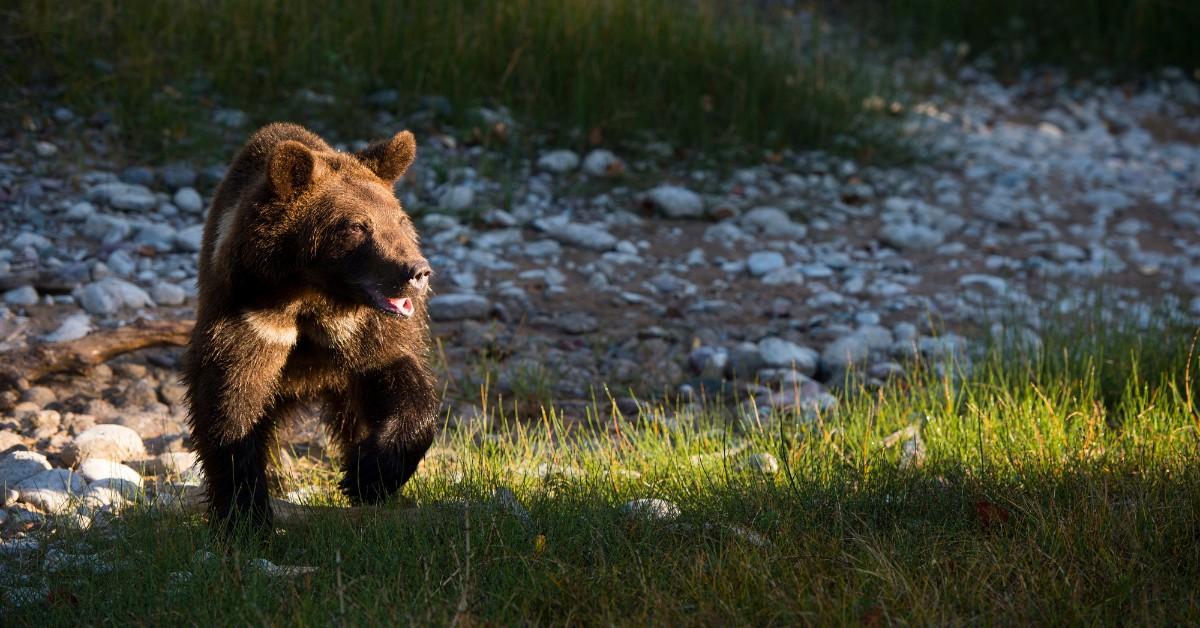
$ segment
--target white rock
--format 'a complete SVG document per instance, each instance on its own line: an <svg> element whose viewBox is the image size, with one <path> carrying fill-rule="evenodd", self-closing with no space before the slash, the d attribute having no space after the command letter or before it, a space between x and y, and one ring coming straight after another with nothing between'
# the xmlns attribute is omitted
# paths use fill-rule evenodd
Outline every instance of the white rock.
<svg viewBox="0 0 1200 628"><path fill-rule="evenodd" d="M574 151L563 149L548 152L540 156L537 162L538 168L544 170L555 173L560 174L566 173L575 170L578 166L580 161L579 157Z"/></svg>
<svg viewBox="0 0 1200 628"><path fill-rule="evenodd" d="M27 285L16 288L6 291L3 295L3 301L9 305L28 306L34 305L39 301L39 296L35 288Z"/></svg>
<svg viewBox="0 0 1200 628"><path fill-rule="evenodd" d="M177 249L184 252L197 252L201 251L204 225L200 224L191 226L178 231L175 236L174 242Z"/></svg>
<svg viewBox="0 0 1200 628"><path fill-rule="evenodd" d="M65 469L50 469L39 473L20 482L15 487L20 493L19 501L33 505L45 512L56 514L64 512L69 507L72 496L80 496L86 485L79 475Z"/></svg>
<svg viewBox="0 0 1200 628"><path fill-rule="evenodd" d="M112 245L120 242L127 238L133 231L133 226L129 221L123 218L106 214L92 213L84 219L84 223L81 229L82 234L100 242L105 245Z"/></svg>
<svg viewBox="0 0 1200 628"><path fill-rule="evenodd" d="M95 206L91 203L86 201L80 201L71 205L64 214L64 218L69 221L76 222L86 221L91 216L95 214L96 210Z"/></svg>
<svg viewBox="0 0 1200 628"><path fill-rule="evenodd" d="M624 504L621 510L626 516L639 519L659 521L672 521L678 518L681 513L680 508L675 504L666 500L655 498L642 498L633 500Z"/></svg>
<svg viewBox="0 0 1200 628"><path fill-rule="evenodd" d="M38 452L17 450L0 457L0 489L10 489L16 486L21 482L35 475L52 468L46 457Z"/></svg>
<svg viewBox="0 0 1200 628"><path fill-rule="evenodd" d="M156 207L158 201L154 194L144 186L120 182L105 182L92 187L89 191L89 200L106 204L116 209L137 212L144 212Z"/></svg>
<svg viewBox="0 0 1200 628"><path fill-rule="evenodd" d="M203 208L203 200L199 193L193 188L189 187L182 187L176 191L173 197L173 202L180 210L184 212L197 214L202 212Z"/></svg>
<svg viewBox="0 0 1200 628"><path fill-rule="evenodd" d="M704 205L703 200L698 194L680 186L670 185L661 185L646 192L645 201L664 215L671 218L696 218L704 215Z"/></svg>
<svg viewBox="0 0 1200 628"><path fill-rule="evenodd" d="M765 206L754 208L742 216L739 221L744 228L760 233L768 237L782 237L794 239L803 239L807 234L807 229L802 225L793 222L785 212L775 207Z"/></svg>
<svg viewBox="0 0 1200 628"><path fill-rule="evenodd" d="M623 163L611 151L604 149L595 149L586 156L583 161L583 171L589 175L597 177L609 176L621 173L624 169Z"/></svg>
<svg viewBox="0 0 1200 628"><path fill-rule="evenodd" d="M780 468L780 464L775 456L769 453L764 452L750 455L746 460L743 467L752 470L768 475L773 475L779 472Z"/></svg>
<svg viewBox="0 0 1200 628"><path fill-rule="evenodd" d="M838 339L825 347L821 354L821 363L825 370L834 371L845 369L852 365L862 365L868 359L870 352L870 347L865 337L856 334L852 334Z"/></svg>
<svg viewBox="0 0 1200 628"><path fill-rule="evenodd" d="M72 464L95 458L106 459L121 462L143 458L146 452L141 437L133 430L124 426L113 424L102 424L89 428L77 435L70 445L64 449L64 457Z"/></svg>
<svg viewBox="0 0 1200 628"><path fill-rule="evenodd" d="M136 494L142 485L142 478L140 474L129 466L110 460L98 458L89 458L80 463L78 467L79 474L90 483L109 487L121 491L124 496L129 498Z"/></svg>
<svg viewBox="0 0 1200 628"><path fill-rule="evenodd" d="M89 284L82 289L79 297L81 306L90 313L98 315L110 315L125 307L136 309L153 306L154 302L145 290L129 282L113 277L108 277L97 282Z"/></svg>
<svg viewBox="0 0 1200 628"><path fill-rule="evenodd" d="M52 143L44 141L39 141L35 143L35 151L38 156L44 158L52 157L58 153L58 147Z"/></svg>
<svg viewBox="0 0 1200 628"><path fill-rule="evenodd" d="M21 232L7 244L11 249L20 250L31 248L39 252L52 250L54 245L52 241L41 234L30 232Z"/></svg>

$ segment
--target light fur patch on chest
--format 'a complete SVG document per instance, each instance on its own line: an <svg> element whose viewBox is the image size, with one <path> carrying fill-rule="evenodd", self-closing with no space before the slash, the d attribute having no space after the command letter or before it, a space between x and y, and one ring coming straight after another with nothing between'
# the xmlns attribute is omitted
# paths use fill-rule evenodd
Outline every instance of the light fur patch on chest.
<svg viewBox="0 0 1200 628"><path fill-rule="evenodd" d="M296 344L299 332L294 320L275 312L248 311L242 315L242 319L258 338L270 344L286 346L292 346Z"/></svg>
<svg viewBox="0 0 1200 628"><path fill-rule="evenodd" d="M333 315L322 316L313 321L312 325L305 325L305 333L309 335L320 344L330 347L343 347L354 341L366 320L367 312L363 309L355 309L350 311Z"/></svg>

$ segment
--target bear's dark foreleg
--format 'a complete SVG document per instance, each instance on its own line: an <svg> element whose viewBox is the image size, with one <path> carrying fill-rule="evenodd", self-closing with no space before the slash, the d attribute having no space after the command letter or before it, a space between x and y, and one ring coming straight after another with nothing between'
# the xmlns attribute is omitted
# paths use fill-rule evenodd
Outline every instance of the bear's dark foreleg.
<svg viewBox="0 0 1200 628"><path fill-rule="evenodd" d="M278 409L277 384L291 345L258 330L244 317L211 324L198 324L186 361L185 377L188 385L192 442L206 477L211 522L228 531L244 526L259 532L272 529L266 470L268 451L274 437Z"/></svg>
<svg viewBox="0 0 1200 628"><path fill-rule="evenodd" d="M398 491L414 473L437 433L436 415L440 404L433 378L415 359L405 358L385 369L364 375L352 388L357 402L350 418L357 424L343 428L345 454L343 465L344 477L339 486L353 504L379 503Z"/></svg>

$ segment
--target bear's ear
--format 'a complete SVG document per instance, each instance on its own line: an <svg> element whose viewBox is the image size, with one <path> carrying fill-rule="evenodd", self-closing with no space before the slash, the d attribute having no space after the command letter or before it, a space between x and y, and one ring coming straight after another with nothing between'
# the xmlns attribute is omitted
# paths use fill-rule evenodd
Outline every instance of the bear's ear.
<svg viewBox="0 0 1200 628"><path fill-rule="evenodd" d="M273 188L279 197L288 200L300 195L322 174L325 168L324 164L306 145L289 139L277 145L271 153L269 164L269 177Z"/></svg>
<svg viewBox="0 0 1200 628"><path fill-rule="evenodd" d="M407 130L398 133L389 140L375 142L355 154L358 159L384 181L394 182L403 176L416 157L416 143L413 134Z"/></svg>

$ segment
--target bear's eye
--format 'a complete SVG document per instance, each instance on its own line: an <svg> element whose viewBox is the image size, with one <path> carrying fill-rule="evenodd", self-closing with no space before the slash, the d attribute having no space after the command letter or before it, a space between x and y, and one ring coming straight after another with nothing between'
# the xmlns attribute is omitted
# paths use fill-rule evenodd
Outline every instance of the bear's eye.
<svg viewBox="0 0 1200 628"><path fill-rule="evenodd" d="M367 225L360 223L349 223L342 227L343 234L347 236L363 236L367 231Z"/></svg>

